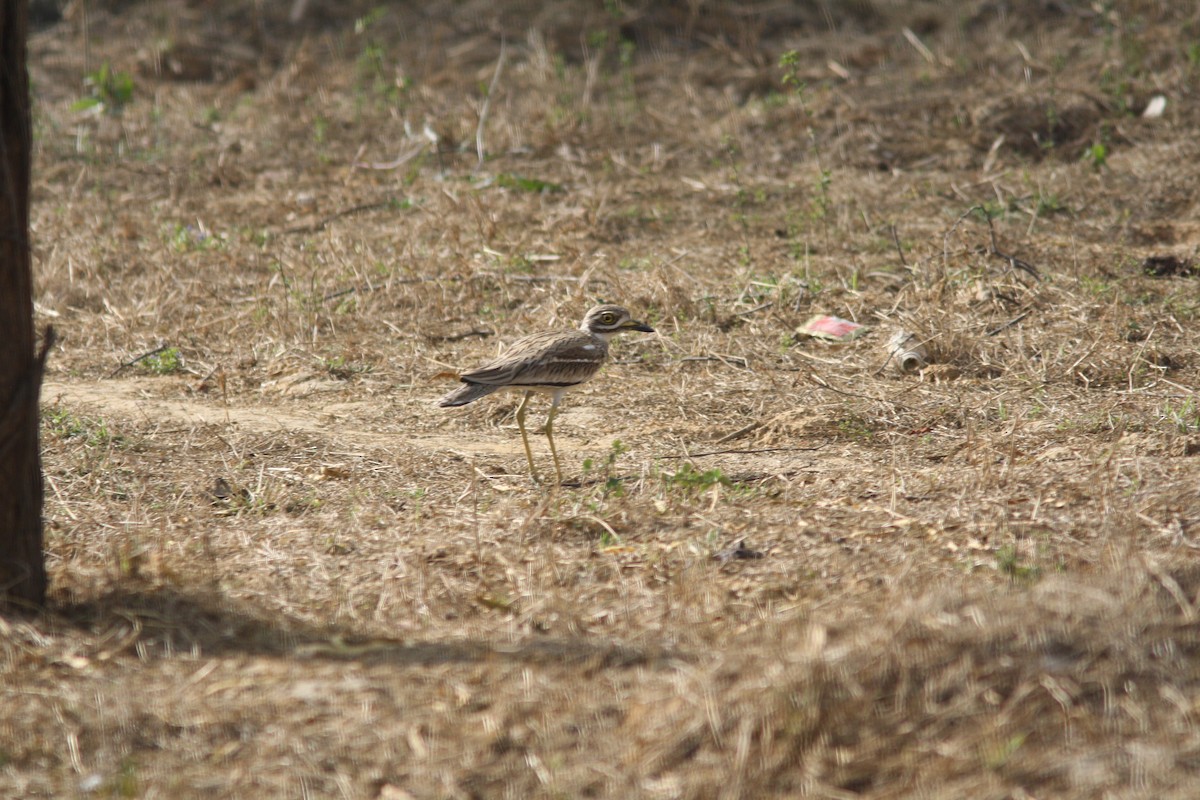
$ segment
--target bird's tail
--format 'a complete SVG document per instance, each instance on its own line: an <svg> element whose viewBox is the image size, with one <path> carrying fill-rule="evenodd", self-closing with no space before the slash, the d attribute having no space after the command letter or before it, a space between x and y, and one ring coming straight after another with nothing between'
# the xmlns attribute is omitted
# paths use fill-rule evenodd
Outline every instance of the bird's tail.
<svg viewBox="0 0 1200 800"><path fill-rule="evenodd" d="M464 381L463 384L440 399L438 405L443 407L462 406L496 391L501 387L494 385L472 383Z"/></svg>

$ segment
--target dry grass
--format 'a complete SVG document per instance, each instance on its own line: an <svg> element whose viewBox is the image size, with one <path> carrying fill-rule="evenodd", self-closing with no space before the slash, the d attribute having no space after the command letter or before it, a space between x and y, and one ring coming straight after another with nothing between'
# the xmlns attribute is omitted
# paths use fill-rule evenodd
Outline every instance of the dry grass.
<svg viewBox="0 0 1200 800"><path fill-rule="evenodd" d="M39 315L60 331L43 400L51 609L34 619L0 621L0 795L168 797L1194 797L1199 790L1196 533L1200 443L1196 193L1200 18L1171 4L969 3L960 8L875 0L808 12L717 3L594 7L571 3L359 8L359 23L321 2L294 28L275 4L82 4L31 40L38 144L34 211ZM510 396L447 412L431 405L447 386L438 374L471 365L522 333L576 320L595 300L621 301L660 332L619 342L604 376L568 400L555 428L570 485L544 492L527 479ZM133 76L134 96L116 113L80 113L84 76L105 62ZM864 338L836 346L793 335L812 313L833 313L871 326ZM926 341L935 365L918 377L893 370L883 344L901 326ZM475 135L504 35L504 59L487 107L480 166ZM790 50L802 91L783 85L779 57ZM1139 116L1158 93L1169 99L1162 118Z"/></svg>

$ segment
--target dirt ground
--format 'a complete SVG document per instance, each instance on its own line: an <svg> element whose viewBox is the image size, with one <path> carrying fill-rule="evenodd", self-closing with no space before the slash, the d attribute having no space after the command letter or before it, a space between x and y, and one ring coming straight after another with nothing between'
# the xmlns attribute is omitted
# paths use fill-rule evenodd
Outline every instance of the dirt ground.
<svg viewBox="0 0 1200 800"><path fill-rule="evenodd" d="M92 1L39 15L30 43L36 142L33 215L38 323L59 333L43 392L49 610L0 622L0 797L676 798L1188 798L1200 796L1200 405L1200 140L1200 13L1188 3L1047 1L780 3L675 2L237 3ZM566 485L533 484L513 417L519 396L501 393L456 410L435 407L454 377L528 332L575 324L594 302L621 302L658 332L621 336L602 375L566 400L555 426ZM836 344L797 332L816 313L861 322L864 335ZM927 366L902 373L886 344L902 328L926 346ZM539 471L553 474L546 438L532 435Z"/></svg>

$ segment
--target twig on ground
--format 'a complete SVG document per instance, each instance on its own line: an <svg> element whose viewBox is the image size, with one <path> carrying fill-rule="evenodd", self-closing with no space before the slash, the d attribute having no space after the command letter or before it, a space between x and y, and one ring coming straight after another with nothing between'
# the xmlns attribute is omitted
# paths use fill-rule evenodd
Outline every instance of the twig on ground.
<svg viewBox="0 0 1200 800"><path fill-rule="evenodd" d="M985 332L986 336L994 336L1021 321L1027 317L1032 313L1033 309L1028 309L1015 317L1000 325Z"/></svg>
<svg viewBox="0 0 1200 800"><path fill-rule="evenodd" d="M109 376L111 378L115 377L124 369L132 366L142 361L165 351L172 346L169 344L164 344L152 350L144 353L118 366Z"/></svg>
<svg viewBox="0 0 1200 800"><path fill-rule="evenodd" d="M775 304L774 301L769 301L747 310L734 312L733 316L748 316L763 310L771 308Z"/></svg>
<svg viewBox="0 0 1200 800"><path fill-rule="evenodd" d="M822 450L825 444L813 447L776 447L745 449L726 449L694 453L687 453L679 455L665 455L658 457L663 460L676 460L728 454L755 454L775 452L805 452Z"/></svg>
<svg viewBox="0 0 1200 800"><path fill-rule="evenodd" d="M493 273L491 277L502 277L507 280L511 280L516 282L539 283L564 282L577 282L581 281L581 277L562 275L506 275L500 276Z"/></svg>
<svg viewBox="0 0 1200 800"><path fill-rule="evenodd" d="M997 240L991 216L987 216L987 222L989 229L991 244L990 254L1008 261L1011 268L1023 270L1032 276L1036 281L1041 281L1040 275L1036 268L1027 262L1023 260L999 250Z"/></svg>
<svg viewBox="0 0 1200 800"><path fill-rule="evenodd" d="M949 239L955 232L964 220L972 213L977 210L987 214L982 206L976 205L970 207L959 216L943 236L943 269L947 269L949 265Z"/></svg>
<svg viewBox="0 0 1200 800"><path fill-rule="evenodd" d="M360 286L353 286L331 292L323 296L322 300L327 301L357 292L363 293L381 290L392 284L400 285L433 282L447 279L435 276L419 276L407 278L389 278L385 283L377 285L373 284L368 284Z"/></svg>
<svg viewBox="0 0 1200 800"><path fill-rule="evenodd" d="M367 162L356 160L352 163L352 168L357 169L366 169L384 171L396 169L408 162L424 151L426 144L422 143L406 153L402 154L392 161L386 162Z"/></svg>
<svg viewBox="0 0 1200 800"><path fill-rule="evenodd" d="M760 427L761 423L756 421L749 424L722 437L714 442L717 444L722 444L736 439Z"/></svg>
<svg viewBox="0 0 1200 800"><path fill-rule="evenodd" d="M430 341L439 341L448 342L459 341L467 338L474 337L486 338L495 335L494 331L490 329L477 327L469 330L453 334L438 335L428 334L425 337Z"/></svg>
<svg viewBox="0 0 1200 800"><path fill-rule="evenodd" d="M934 54L919 38L908 26L902 28L902 33L904 37L913 47L928 63L936 65L939 61Z"/></svg>
<svg viewBox="0 0 1200 800"><path fill-rule="evenodd" d="M506 40L502 35L500 49L495 69L481 108L476 131L476 145L478 161L477 168L482 168L485 159L484 138L484 130L492 96L501 74L506 52Z"/></svg>
<svg viewBox="0 0 1200 800"><path fill-rule="evenodd" d="M342 217L390 206L395 202L394 198L389 198L384 200L356 205L336 212L315 222L295 226L283 229L282 233L286 234L303 233L311 233L321 230L330 223Z"/></svg>
<svg viewBox="0 0 1200 800"><path fill-rule="evenodd" d="M901 265L906 269L911 270L907 262L899 239L896 225L894 223L890 225L890 230L893 242L897 251Z"/></svg>
<svg viewBox="0 0 1200 800"><path fill-rule="evenodd" d="M715 354L703 356L686 356L678 359L678 363L691 362L699 362L714 361L745 369L749 368L748 360L746 358L730 355Z"/></svg>
<svg viewBox="0 0 1200 800"><path fill-rule="evenodd" d="M1140 343L1138 349L1131 360L1127 372L1127 384L1130 391L1134 390L1134 375L1138 363L1150 342L1157 328L1157 321L1151 327L1145 338Z"/></svg>
<svg viewBox="0 0 1200 800"><path fill-rule="evenodd" d="M1068 376L1074 373L1075 370L1084 360L1088 358L1099 344L1101 340L1097 337L1082 355L1063 373Z"/></svg>
<svg viewBox="0 0 1200 800"><path fill-rule="evenodd" d="M886 398L848 391L837 388L829 384L814 373L809 373L810 380L819 387L840 395L884 403L894 406L900 405L897 401Z"/></svg>

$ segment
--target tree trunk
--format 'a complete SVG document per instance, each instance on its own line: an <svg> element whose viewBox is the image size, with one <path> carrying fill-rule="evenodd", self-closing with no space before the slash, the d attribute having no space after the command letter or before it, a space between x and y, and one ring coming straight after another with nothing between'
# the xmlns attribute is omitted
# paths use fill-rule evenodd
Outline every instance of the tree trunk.
<svg viewBox="0 0 1200 800"><path fill-rule="evenodd" d="M44 604L46 579L42 549L42 520L43 488L38 438L39 398L42 370L52 335L48 330L40 355L34 356L32 281L28 233L31 148L31 122L26 61L27 0L0 0L0 608L36 608Z"/></svg>

